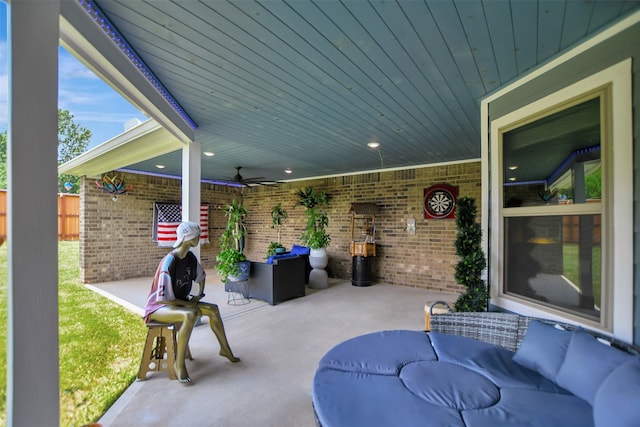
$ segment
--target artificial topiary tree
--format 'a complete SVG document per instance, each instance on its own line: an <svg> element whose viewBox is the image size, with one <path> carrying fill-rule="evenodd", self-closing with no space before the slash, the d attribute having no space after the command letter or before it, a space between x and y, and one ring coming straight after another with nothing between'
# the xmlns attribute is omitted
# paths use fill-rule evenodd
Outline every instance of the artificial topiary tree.
<svg viewBox="0 0 640 427"><path fill-rule="evenodd" d="M487 311L488 292L486 284L482 277L482 272L486 266L486 256L481 246L482 236L481 225L476 222L477 210L475 199L471 197L462 197L457 200L456 222L458 229L455 242L456 254L461 258L455 269L455 280L466 287L466 291L455 301L455 310L459 312L478 312Z"/></svg>

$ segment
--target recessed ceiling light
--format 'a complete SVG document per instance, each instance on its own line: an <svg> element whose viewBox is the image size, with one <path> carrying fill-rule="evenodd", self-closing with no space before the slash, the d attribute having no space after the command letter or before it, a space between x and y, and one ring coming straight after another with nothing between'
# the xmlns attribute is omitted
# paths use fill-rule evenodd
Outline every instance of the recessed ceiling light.
<svg viewBox="0 0 640 427"><path fill-rule="evenodd" d="M293 172L291 169L288 168L284 170L285 173L290 174Z"/></svg>
<svg viewBox="0 0 640 427"><path fill-rule="evenodd" d="M518 166L516 165L512 165L514 166L509 166L508 169L513 171L514 170L518 169Z"/></svg>
<svg viewBox="0 0 640 427"><path fill-rule="evenodd" d="M156 164L155 167L159 169L164 169L165 167L165 165L160 164Z"/></svg>
<svg viewBox="0 0 640 427"><path fill-rule="evenodd" d="M206 151L202 153L204 154L202 155L209 157L215 156L214 155L215 153L214 152Z"/></svg>
<svg viewBox="0 0 640 427"><path fill-rule="evenodd" d="M367 144L369 146L367 147L374 148L378 148L380 145L380 143L376 141L372 141Z"/></svg>
<svg viewBox="0 0 640 427"><path fill-rule="evenodd" d="M510 176L509 181L516 181L516 177L511 177Z"/></svg>

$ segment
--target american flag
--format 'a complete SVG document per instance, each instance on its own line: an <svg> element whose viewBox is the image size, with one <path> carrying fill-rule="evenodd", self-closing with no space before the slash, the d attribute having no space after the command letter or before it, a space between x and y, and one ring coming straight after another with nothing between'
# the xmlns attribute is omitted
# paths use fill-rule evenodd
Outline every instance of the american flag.
<svg viewBox="0 0 640 427"><path fill-rule="evenodd" d="M158 246L165 247L171 247L177 238L176 231L177 227L182 220L182 212L181 205L172 203L155 203L154 208L154 240L157 240ZM209 243L208 228L208 218L209 206L205 204L200 206L200 225L201 229L200 244Z"/></svg>

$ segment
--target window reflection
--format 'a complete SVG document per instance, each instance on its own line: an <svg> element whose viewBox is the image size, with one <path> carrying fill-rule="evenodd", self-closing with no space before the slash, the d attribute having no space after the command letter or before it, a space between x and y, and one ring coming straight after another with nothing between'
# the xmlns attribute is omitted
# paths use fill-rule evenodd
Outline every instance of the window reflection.
<svg viewBox="0 0 640 427"><path fill-rule="evenodd" d="M556 306L579 315L599 320L601 301L601 215L590 215L538 216L505 218L505 294L512 294L534 300L542 304Z"/></svg>
<svg viewBox="0 0 640 427"><path fill-rule="evenodd" d="M566 204L583 203L601 200L601 151L600 98L597 97L511 130L503 134L503 165L504 207L542 206L552 204Z"/></svg>

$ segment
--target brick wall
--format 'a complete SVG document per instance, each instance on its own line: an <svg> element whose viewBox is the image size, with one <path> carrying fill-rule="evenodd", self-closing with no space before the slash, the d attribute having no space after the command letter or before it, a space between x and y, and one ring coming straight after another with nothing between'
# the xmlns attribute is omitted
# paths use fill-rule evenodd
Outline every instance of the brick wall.
<svg viewBox="0 0 640 427"><path fill-rule="evenodd" d="M81 224L80 251L80 270L81 280L85 283L93 283L126 279L153 275L160 260L171 248L159 247L152 241L153 209L154 202L181 203L181 180L120 172L107 174L111 176L118 174L127 184L132 183L136 185L130 193L119 196L116 202L112 201L111 197L97 188L94 179L81 178L81 197L80 220ZM218 250L217 238L221 233L226 223L220 208L231 200L238 192L236 188L202 184L201 202L209 204L209 224L210 244L201 245L201 260L207 267L212 267Z"/></svg>
<svg viewBox="0 0 640 427"><path fill-rule="evenodd" d="M271 227L270 210L279 202L290 214L282 229L282 243L289 248L293 244L299 244L304 225L304 208L296 205L295 190L311 186L330 194L328 231L332 238L328 251L330 259L327 269L330 276L346 279L351 277L352 258L349 254L350 222L349 210L352 203L376 203L379 209L376 219L377 255L373 263L373 281L391 284L454 292L463 290L453 278L455 264L459 261L454 248L456 229L454 219L423 219L423 190L435 184L445 183L459 187L459 196L475 196L480 213L481 182L480 161L457 164L293 182L274 186L262 186L242 189L242 196L249 215L247 222L246 253L251 260L264 260L269 242L277 239L277 231ZM89 283L152 275L159 261L169 249L157 247L151 240L153 201L180 202L180 180L122 173L126 181L136 185L130 194L122 196L115 202L98 190L92 180L83 180L82 191L81 275L84 282ZM202 203L210 204L209 224L211 244L202 246L201 259L206 268L212 268L218 251L217 240L226 223L220 207L241 193L239 189L208 184L202 184ZM410 236L406 230L406 220L411 217L416 219L416 234Z"/></svg>

